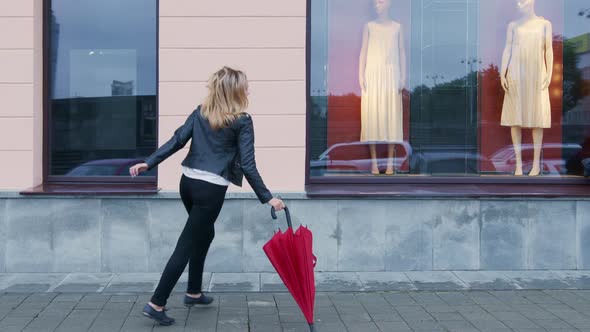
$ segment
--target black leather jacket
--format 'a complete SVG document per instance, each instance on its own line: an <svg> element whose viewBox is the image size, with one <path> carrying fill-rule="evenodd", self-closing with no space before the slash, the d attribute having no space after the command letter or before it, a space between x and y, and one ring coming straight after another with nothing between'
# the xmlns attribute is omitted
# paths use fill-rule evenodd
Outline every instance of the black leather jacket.
<svg viewBox="0 0 590 332"><path fill-rule="evenodd" d="M171 139L159 148L145 160L149 169L151 169L182 148L192 138L189 152L181 165L217 174L238 186L242 186L242 179L244 175L262 204L267 203L273 196L265 185L257 169L255 159L253 122L249 114L245 114L241 116L228 127L216 130L212 129L208 121L201 115L200 106L192 112L183 125L177 129Z"/></svg>

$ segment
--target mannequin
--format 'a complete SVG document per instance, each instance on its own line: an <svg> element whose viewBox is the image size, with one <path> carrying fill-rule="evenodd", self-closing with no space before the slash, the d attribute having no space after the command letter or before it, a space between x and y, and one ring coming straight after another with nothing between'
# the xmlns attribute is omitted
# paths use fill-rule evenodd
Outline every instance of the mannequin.
<svg viewBox="0 0 590 332"><path fill-rule="evenodd" d="M533 166L528 176L538 176L541 171L540 161L544 128L551 128L551 111L548 87L552 79L553 60L552 37L552 26L550 22L535 14L535 0L516 0L521 15L520 19L510 23L507 30L507 40L502 59L501 80L502 87L505 92L502 114L501 125L511 127L511 133L516 159L515 175L523 175L522 154L521 148L522 128L532 128L532 132L534 152Z"/></svg>
<svg viewBox="0 0 590 332"><path fill-rule="evenodd" d="M395 142L403 142L403 116L402 91L405 84L405 70L406 62L401 24L391 19L390 14L391 0L374 0L374 7L376 14L376 19L365 24L359 61L359 82L361 90L361 141L370 143L370 153L372 162L371 173L375 175L379 174L375 142L388 142L388 154L386 174L390 175L394 174L393 160L395 149Z"/></svg>

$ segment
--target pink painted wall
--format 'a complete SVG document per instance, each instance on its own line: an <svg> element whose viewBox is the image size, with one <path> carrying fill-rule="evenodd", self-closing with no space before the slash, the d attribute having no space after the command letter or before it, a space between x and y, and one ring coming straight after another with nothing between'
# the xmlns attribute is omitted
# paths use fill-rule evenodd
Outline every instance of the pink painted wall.
<svg viewBox="0 0 590 332"><path fill-rule="evenodd" d="M251 80L251 105L249 111L253 116L257 134L256 143L258 164L265 181L273 191L302 191L304 184L305 118L305 0L260 0L246 1L240 0L208 1L179 0L160 2L160 144L164 143L206 94L205 82L210 73L226 64L244 70ZM40 184L42 179L42 0L1 0L0 5L0 99L4 101L0 113L0 190L19 190ZM187 151L181 151L160 166L159 186L164 190L176 191L180 170L180 161ZM244 188L231 187L233 191L250 190L246 184Z"/></svg>
<svg viewBox="0 0 590 332"><path fill-rule="evenodd" d="M192 110L201 102L206 93L206 80L211 73L225 64L245 71L249 78L251 86L251 102L249 110L255 124L257 161L264 180L273 192L304 191L305 149L305 0L242 0L208 1L178 0L160 2L160 108L160 144L164 143ZM187 150L178 153L160 166L159 185L163 190L177 190L179 177L181 173L180 163ZM250 190L247 184L243 188L231 187L231 191Z"/></svg>
<svg viewBox="0 0 590 332"><path fill-rule="evenodd" d="M1 0L0 5L0 99L3 105L0 110L0 190L20 190L40 183L42 175L41 163L42 151L42 115L41 111L42 95L42 58L41 54L42 38L42 9L40 0Z"/></svg>

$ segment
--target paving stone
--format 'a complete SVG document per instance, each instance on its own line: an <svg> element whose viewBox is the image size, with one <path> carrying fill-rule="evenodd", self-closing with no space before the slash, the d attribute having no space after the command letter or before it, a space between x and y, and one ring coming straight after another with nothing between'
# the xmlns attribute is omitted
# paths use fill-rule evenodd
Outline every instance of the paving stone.
<svg viewBox="0 0 590 332"><path fill-rule="evenodd" d="M73 310L61 323L57 328L56 331L57 332L87 331L90 326L98 315L100 310Z"/></svg>
<svg viewBox="0 0 590 332"><path fill-rule="evenodd" d="M260 276L256 273L213 273L210 292L256 292L260 291Z"/></svg>
<svg viewBox="0 0 590 332"><path fill-rule="evenodd" d="M160 278L160 273L126 273L116 275L112 278L106 287L102 292L107 293L126 293L153 292Z"/></svg>
<svg viewBox="0 0 590 332"><path fill-rule="evenodd" d="M272 323L280 323L279 315L278 313L262 314L254 314L250 313L248 317L250 323L255 323L261 325L259 324L267 323L271 324Z"/></svg>
<svg viewBox="0 0 590 332"><path fill-rule="evenodd" d="M77 310L102 310L102 309L106 303L107 302L78 302L75 308Z"/></svg>
<svg viewBox="0 0 590 332"><path fill-rule="evenodd" d="M88 330L92 332L99 331L117 331L121 329L127 318L129 312L123 312L101 311Z"/></svg>
<svg viewBox="0 0 590 332"><path fill-rule="evenodd" d="M0 331L22 331L22 329L26 327L34 318L34 317L27 316L25 317L6 317L0 321Z"/></svg>
<svg viewBox="0 0 590 332"><path fill-rule="evenodd" d="M445 305L446 303L435 293L423 292L419 292L421 293L411 293L412 298L418 303L422 305Z"/></svg>
<svg viewBox="0 0 590 332"><path fill-rule="evenodd" d="M102 292L115 275L107 273L74 273L66 276L57 286L53 291L62 293L67 292L81 293L88 292Z"/></svg>
<svg viewBox="0 0 590 332"><path fill-rule="evenodd" d="M137 295L113 295L109 300L109 302L120 302L135 303L137 300Z"/></svg>
<svg viewBox="0 0 590 332"><path fill-rule="evenodd" d="M543 289L571 289L574 287L568 283L563 275L557 274L551 271L535 271L534 274L527 271L506 271L505 274L510 278L514 280L524 289L540 290Z"/></svg>
<svg viewBox="0 0 590 332"><path fill-rule="evenodd" d="M418 290L457 290L468 289L468 285L462 281L452 273L447 271L423 271L419 272L406 272L406 274Z"/></svg>
<svg viewBox="0 0 590 332"><path fill-rule="evenodd" d="M394 306L403 305L417 305L417 303L412 297L405 293L392 293L388 294L385 294L384 297L390 304Z"/></svg>
<svg viewBox="0 0 590 332"><path fill-rule="evenodd" d="M376 324L372 322L348 322L350 323L345 322L346 328L350 331L365 331L370 332L375 331L379 332L380 331Z"/></svg>
<svg viewBox="0 0 590 332"><path fill-rule="evenodd" d="M344 324L340 321L336 322L317 322L313 324L318 332L339 332L346 331L346 328Z"/></svg>
<svg viewBox="0 0 590 332"><path fill-rule="evenodd" d="M59 316L48 317L46 316L39 316L32 320L26 327L23 331L26 332L53 332L61 323L67 315L67 313L63 313Z"/></svg>
<svg viewBox="0 0 590 332"><path fill-rule="evenodd" d="M70 293L66 294L61 294L57 296L52 300L55 302L79 302L82 298L84 295L85 294L73 293Z"/></svg>
<svg viewBox="0 0 590 332"><path fill-rule="evenodd" d="M407 321L407 324L414 330L444 330L444 326L442 326L439 322L433 321Z"/></svg>
<svg viewBox="0 0 590 332"><path fill-rule="evenodd" d="M590 330L590 291L546 290L439 291L351 292L317 292L314 319L318 331L447 331L477 332L556 331L579 331ZM178 324L168 328L156 325L142 315L141 310L150 297L152 292L130 293L51 293L44 292L29 294L7 293L0 294L0 331L115 331L132 331L159 330L169 332L190 331L264 331L309 330L303 314L289 293L258 293L246 292L211 294L216 300L213 305L189 309L182 306L182 295L172 296L167 306L170 310L168 314L176 319Z"/></svg>
<svg viewBox="0 0 590 332"><path fill-rule="evenodd" d="M283 331L281 325L281 323L277 321L268 322L264 321L266 322L250 322L249 327L249 332L281 332ZM324 330L319 330L322 331Z"/></svg>
<svg viewBox="0 0 590 332"><path fill-rule="evenodd" d="M284 332L309 332L309 324L305 323L285 322L281 324Z"/></svg>
<svg viewBox="0 0 590 332"><path fill-rule="evenodd" d="M379 313L377 314L369 313L373 321L378 322L398 322L403 321L402 317L399 314L395 313Z"/></svg>
<svg viewBox="0 0 590 332"><path fill-rule="evenodd" d="M299 311L295 311L293 312L279 312L279 320L282 322L289 322L287 323L293 322L297 323L298 322L304 322L305 318L303 314Z"/></svg>
<svg viewBox="0 0 590 332"><path fill-rule="evenodd" d="M274 297L276 302L278 306L282 307L287 306L297 306L296 302L290 294L275 294Z"/></svg>
<svg viewBox="0 0 590 332"><path fill-rule="evenodd" d="M513 329L534 329L538 330L543 328L538 326L538 325L531 321L526 319L522 319L524 320L502 320L503 323L507 326Z"/></svg>
<svg viewBox="0 0 590 332"><path fill-rule="evenodd" d="M125 321L122 326L120 330L122 332L136 332L150 330L156 325L154 321L146 319L145 317L139 317L129 316ZM181 328L184 329L184 326Z"/></svg>
<svg viewBox="0 0 590 332"><path fill-rule="evenodd" d="M437 296L443 300L446 304L453 305L472 305L474 304L473 300L468 297L464 294L459 292L436 292Z"/></svg>
<svg viewBox="0 0 590 332"><path fill-rule="evenodd" d="M518 283L501 272L493 271L457 271L453 273L465 283L468 284L470 289L475 290L506 290L521 289L521 287Z"/></svg>
<svg viewBox="0 0 590 332"><path fill-rule="evenodd" d="M459 321L464 320L463 316L461 314L454 312L430 312L430 315L436 320L440 322L441 321Z"/></svg>
<svg viewBox="0 0 590 332"><path fill-rule="evenodd" d="M260 287L262 292L288 292L288 290L281 279L278 274L274 273L261 273L260 276L261 283Z"/></svg>
<svg viewBox="0 0 590 332"><path fill-rule="evenodd" d="M397 272L356 272L362 284L365 291L401 291L416 290L416 288L405 273Z"/></svg>
<svg viewBox="0 0 590 332"><path fill-rule="evenodd" d="M397 322L381 322L377 321L375 323L381 332L388 332L392 331L401 332L407 332L412 331L408 325L404 322L403 321Z"/></svg>
<svg viewBox="0 0 590 332"><path fill-rule="evenodd" d="M335 273L326 272L322 273L316 273L316 291L333 291L348 292L359 291L363 290L363 286L357 274L352 272L345 272Z"/></svg>
<svg viewBox="0 0 590 332"><path fill-rule="evenodd" d="M328 294L324 293L316 293L315 302L315 304L316 308L325 307L331 307L334 305L333 304Z"/></svg>
<svg viewBox="0 0 590 332"><path fill-rule="evenodd" d="M466 330L475 329L475 327L469 322L465 320L457 319L459 320L451 320L439 321L440 325L452 331L459 330L461 331Z"/></svg>

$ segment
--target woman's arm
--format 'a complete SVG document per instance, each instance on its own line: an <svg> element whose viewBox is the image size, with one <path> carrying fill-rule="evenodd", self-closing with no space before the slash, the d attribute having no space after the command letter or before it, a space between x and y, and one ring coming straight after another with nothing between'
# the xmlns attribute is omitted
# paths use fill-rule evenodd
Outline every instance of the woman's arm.
<svg viewBox="0 0 590 332"><path fill-rule="evenodd" d="M360 54L359 59L359 83L362 93L366 90L365 74L366 62L368 43L369 33L368 28L368 24L365 24L363 31L362 40L362 45Z"/></svg>
<svg viewBox="0 0 590 332"><path fill-rule="evenodd" d="M193 111L186 120L184 124L177 129L176 130L171 138L163 145L153 153L149 157L145 159L145 164L147 164L147 170L151 169L185 146L188 141L192 136L192 134L194 123L194 118L197 111Z"/></svg>
<svg viewBox="0 0 590 332"><path fill-rule="evenodd" d="M511 58L513 42L513 37L514 23L510 23L507 30L506 44L503 53L502 60L502 64L500 74L502 88L507 92L509 88L507 80L507 72L508 68Z"/></svg>
<svg viewBox="0 0 590 332"><path fill-rule="evenodd" d="M552 26L549 21L545 21L545 46L544 44L545 52L546 76L545 80L542 85L542 91L548 88L552 80L553 68L554 61L553 46L552 42L553 42Z"/></svg>
<svg viewBox="0 0 590 332"><path fill-rule="evenodd" d="M257 169L255 158L254 139L254 132L253 123L250 115L244 114L238 121L242 122L240 126L238 137L239 156L240 164L245 177L248 182L253 189L261 203L269 203L274 197L265 185Z"/></svg>

